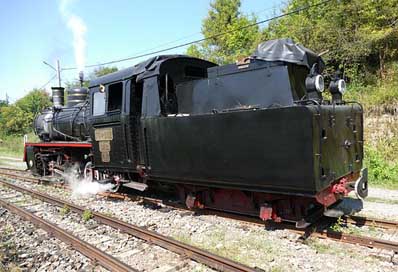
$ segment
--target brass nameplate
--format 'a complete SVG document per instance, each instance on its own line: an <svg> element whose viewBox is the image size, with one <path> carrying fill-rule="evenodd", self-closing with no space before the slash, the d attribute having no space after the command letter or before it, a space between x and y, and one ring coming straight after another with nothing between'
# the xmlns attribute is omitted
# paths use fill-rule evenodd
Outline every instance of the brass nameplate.
<svg viewBox="0 0 398 272"><path fill-rule="evenodd" d="M99 141L99 148L100 152L109 152L111 149L110 141Z"/></svg>
<svg viewBox="0 0 398 272"><path fill-rule="evenodd" d="M113 132L112 128L99 128L95 129L95 140L98 141L112 141L113 139Z"/></svg>
<svg viewBox="0 0 398 272"><path fill-rule="evenodd" d="M101 158L102 162L110 162L110 153L108 152L101 152Z"/></svg>

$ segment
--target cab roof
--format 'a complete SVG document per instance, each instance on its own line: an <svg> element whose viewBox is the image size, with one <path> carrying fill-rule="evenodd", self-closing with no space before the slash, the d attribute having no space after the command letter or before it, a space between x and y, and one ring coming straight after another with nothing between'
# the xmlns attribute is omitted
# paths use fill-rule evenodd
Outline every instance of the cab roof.
<svg viewBox="0 0 398 272"><path fill-rule="evenodd" d="M213 63L202 59L192 57L185 55L161 55L159 56L153 57L147 60L137 64L131 67L114 72L94 79L90 81L89 88L97 86L101 84L108 84L114 82L124 80L136 76L136 80L137 82L145 78L160 74L161 65L171 60L178 60L197 63L203 66L208 67L217 66Z"/></svg>

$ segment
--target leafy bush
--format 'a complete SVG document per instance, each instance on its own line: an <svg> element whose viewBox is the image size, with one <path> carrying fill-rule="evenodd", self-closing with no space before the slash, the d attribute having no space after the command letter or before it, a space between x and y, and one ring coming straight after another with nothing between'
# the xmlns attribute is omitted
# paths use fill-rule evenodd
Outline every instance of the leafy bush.
<svg viewBox="0 0 398 272"><path fill-rule="evenodd" d="M373 84L365 84L364 81L356 80L352 81L348 86L347 92L344 96L345 100L351 100L360 101L364 105L365 109L368 113L376 111L380 113L388 112L388 108L392 108L397 107L398 103L398 63L393 62L389 64L388 72L383 79L379 79Z"/></svg>
<svg viewBox="0 0 398 272"><path fill-rule="evenodd" d="M367 168L368 166L369 174L369 180L370 186L374 185L379 186L391 188L398 188L398 161L388 161L386 158L386 150L381 150L375 147L371 146L365 146L365 159L364 163Z"/></svg>
<svg viewBox="0 0 398 272"><path fill-rule="evenodd" d="M43 109L51 105L49 97L45 90L34 89L22 98L17 101L13 104L3 103L0 106L0 130L1 134L12 135L22 135L32 130L32 123L36 114L37 114Z"/></svg>

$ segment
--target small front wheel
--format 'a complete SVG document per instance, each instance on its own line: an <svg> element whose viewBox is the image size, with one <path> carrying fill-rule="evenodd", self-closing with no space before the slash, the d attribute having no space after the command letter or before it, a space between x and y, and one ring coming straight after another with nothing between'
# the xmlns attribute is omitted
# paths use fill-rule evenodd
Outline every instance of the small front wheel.
<svg viewBox="0 0 398 272"><path fill-rule="evenodd" d="M90 161L86 163L84 169L83 175L85 180L89 181L93 181L93 166L91 161Z"/></svg>

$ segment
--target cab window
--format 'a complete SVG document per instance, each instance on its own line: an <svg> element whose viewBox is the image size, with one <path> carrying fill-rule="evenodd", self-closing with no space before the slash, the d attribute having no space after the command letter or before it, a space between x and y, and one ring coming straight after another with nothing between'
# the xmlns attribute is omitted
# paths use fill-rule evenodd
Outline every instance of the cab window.
<svg viewBox="0 0 398 272"><path fill-rule="evenodd" d="M120 82L113 84L109 85L108 90L108 100L107 111L114 111L119 110L119 112L122 108L123 92L123 83L121 82Z"/></svg>
<svg viewBox="0 0 398 272"><path fill-rule="evenodd" d="M93 116L97 116L105 114L105 93L103 92L95 92L93 95Z"/></svg>

